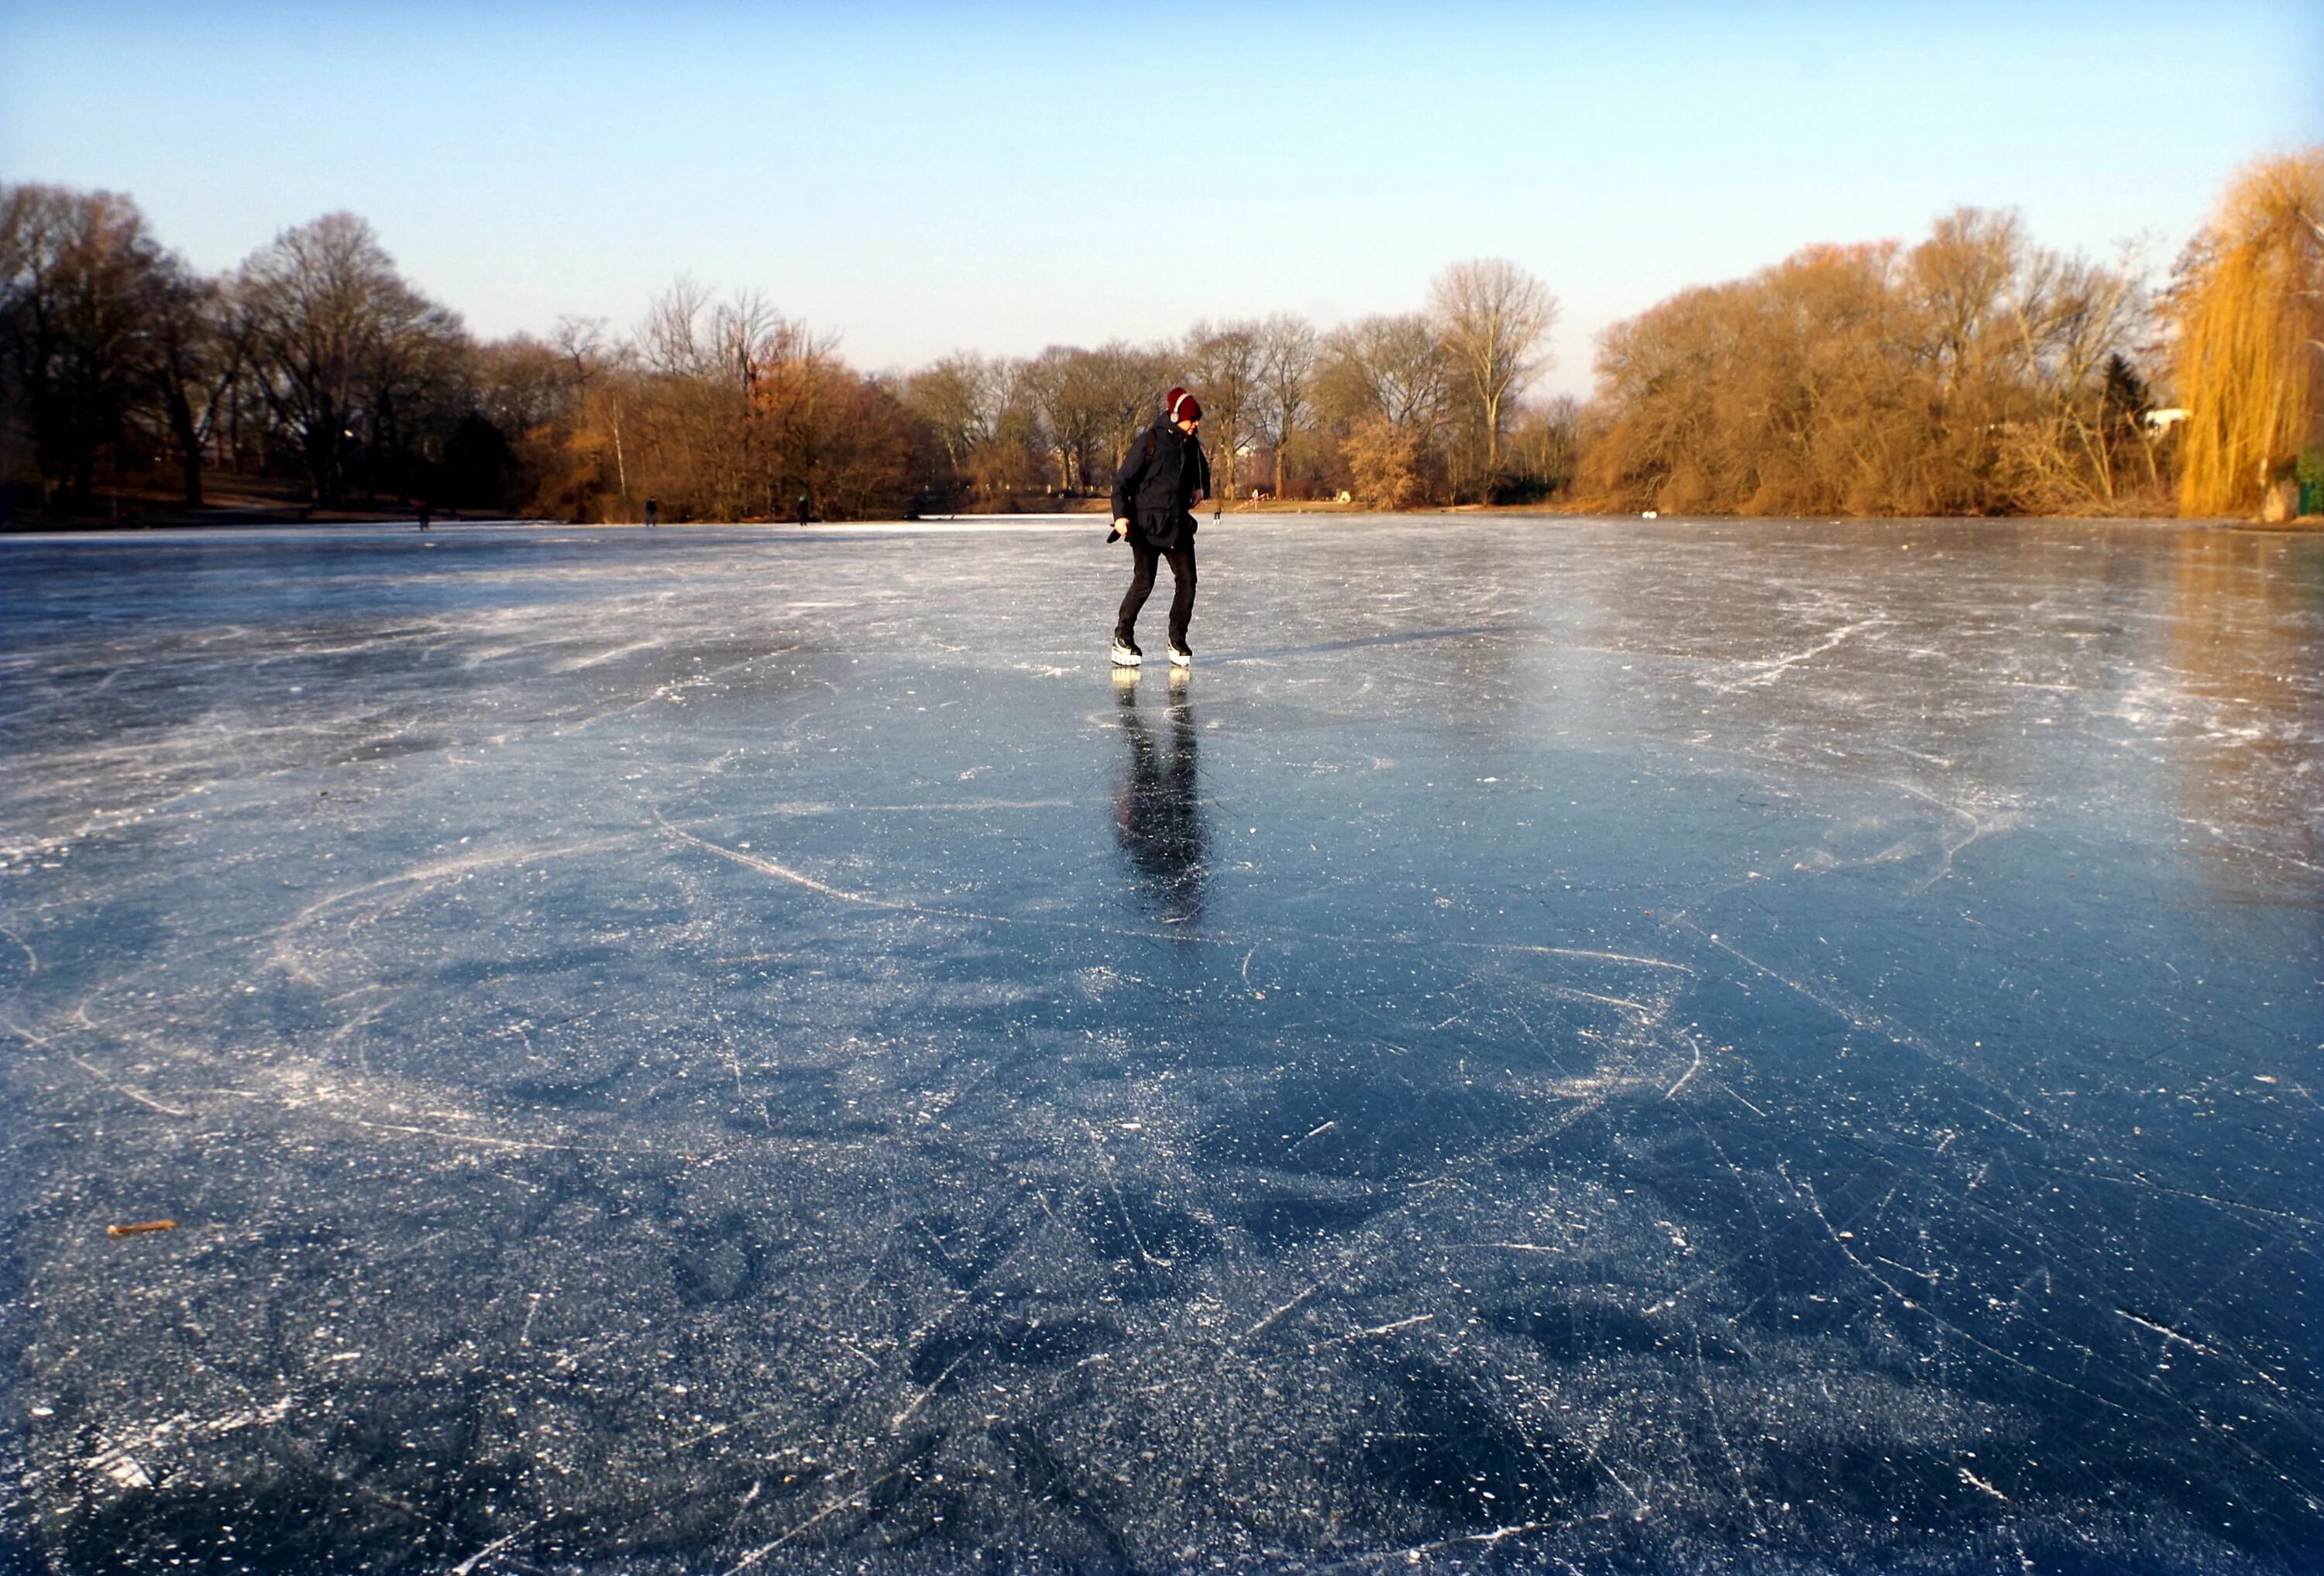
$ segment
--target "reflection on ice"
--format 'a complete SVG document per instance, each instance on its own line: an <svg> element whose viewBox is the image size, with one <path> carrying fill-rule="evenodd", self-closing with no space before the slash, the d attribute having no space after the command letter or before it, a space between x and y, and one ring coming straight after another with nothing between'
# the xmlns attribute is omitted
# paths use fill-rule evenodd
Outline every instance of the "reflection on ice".
<svg viewBox="0 0 2324 1576"><path fill-rule="evenodd" d="M1135 670L1116 669L1114 687L1124 734L1130 747L1130 764L1116 795L1116 828L1120 843L1164 924L1194 925L1201 917L1206 843L1197 763L1199 740L1185 669L1173 669L1169 680L1172 695L1160 740L1145 713L1139 708Z"/></svg>
<svg viewBox="0 0 2324 1576"><path fill-rule="evenodd" d="M1213 550L1202 669L1115 680L1056 609L1108 610L1115 559L1056 532L442 531L435 547L366 534L5 542L11 642L0 658L0 949L10 1258L5 1560L44 1570L764 1571L802 1569L2310 1569L2324 1548L2316 1325L2324 558L2312 540L2135 526L1490 521L1230 525Z"/></svg>

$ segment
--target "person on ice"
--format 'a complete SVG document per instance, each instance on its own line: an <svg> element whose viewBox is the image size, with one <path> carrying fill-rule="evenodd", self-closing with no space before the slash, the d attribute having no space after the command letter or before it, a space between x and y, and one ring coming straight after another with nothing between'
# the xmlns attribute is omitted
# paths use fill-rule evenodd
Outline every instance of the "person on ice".
<svg viewBox="0 0 2324 1576"><path fill-rule="evenodd" d="M1173 388L1153 426L1132 443L1114 481L1111 500L1113 524L1108 540L1127 537L1133 550L1133 575L1119 612L1111 653L1112 663L1124 668L1139 666L1143 655L1135 640L1135 622L1154 585L1158 559L1167 557L1176 583L1168 617L1168 659L1181 668L1192 663L1186 635L1196 589L1194 504L1208 495L1211 480L1209 463L1197 436L1202 412L1198 401L1185 388Z"/></svg>

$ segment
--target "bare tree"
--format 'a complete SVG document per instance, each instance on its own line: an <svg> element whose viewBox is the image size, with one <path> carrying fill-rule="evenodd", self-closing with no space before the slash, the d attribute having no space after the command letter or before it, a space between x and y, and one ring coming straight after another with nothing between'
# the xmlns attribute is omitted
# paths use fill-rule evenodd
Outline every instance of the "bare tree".
<svg viewBox="0 0 2324 1576"><path fill-rule="evenodd" d="M1446 412L1450 392L1447 359L1433 326L1423 316L1373 316L1333 330L1323 340L1320 396L1344 421L1377 418L1425 448L1434 442Z"/></svg>
<svg viewBox="0 0 2324 1576"><path fill-rule="evenodd" d="M395 446L409 429L403 408L420 405L444 378L454 373L466 337L458 318L405 282L366 220L341 211L284 232L243 263L235 289L254 373L268 403L300 445L318 502L337 503L346 496L348 463L370 429Z"/></svg>
<svg viewBox="0 0 2324 1576"><path fill-rule="evenodd" d="M2026 246L2022 221L2016 215L1964 207L1938 218L1928 239L1913 248L1905 260L1922 323L1920 338L1933 355L1940 395L1950 399L1960 387L1979 383L1987 362L2007 346L2011 327L2006 318L2008 287L2020 266Z"/></svg>
<svg viewBox="0 0 2324 1576"><path fill-rule="evenodd" d="M1045 442L1026 361L1007 358L988 363L988 377L983 388L982 423L984 434L971 454L971 480L980 497L996 501L1039 486Z"/></svg>
<svg viewBox="0 0 2324 1576"><path fill-rule="evenodd" d="M980 355L958 352L908 376L900 394L905 405L929 426L945 455L947 465L956 475L967 475L973 448L987 436L987 386L991 380L988 363Z"/></svg>
<svg viewBox="0 0 2324 1576"><path fill-rule="evenodd" d="M1280 312L1270 317L1261 327L1259 382L1264 397L1259 417L1265 438L1275 450L1276 490L1280 497L1288 487L1288 455L1296 436L1303 430L1313 398L1319 342L1315 328L1302 317Z"/></svg>
<svg viewBox="0 0 2324 1576"><path fill-rule="evenodd" d="M613 490L622 519L629 519L631 492L626 428L630 413L630 381L614 374L634 362L634 349L627 344L608 345L604 319L565 315L558 318L549 346L566 367L570 402L554 447L565 451L558 460L545 459L537 468L559 474L554 491L560 513L569 512L576 520L588 519L596 487L590 484L591 472L602 476L602 464L575 463L600 457L609 444L613 463Z"/></svg>
<svg viewBox="0 0 2324 1576"><path fill-rule="evenodd" d="M198 275L173 253L163 256L153 278L144 369L180 464L182 501L189 508L203 505L203 463L219 417L230 408L230 396L245 365L245 345L238 329L239 320L218 281Z"/></svg>
<svg viewBox="0 0 2324 1576"><path fill-rule="evenodd" d="M1521 492L1534 499L1550 496L1568 487L1574 478L1581 452L1582 402L1571 395L1557 395L1543 402L1520 405L1512 414L1506 452L1509 469Z"/></svg>
<svg viewBox="0 0 2324 1576"><path fill-rule="evenodd" d="M820 355L836 346L811 336L802 322L785 318L759 290L740 290L711 310L709 336L719 365L747 395L773 366L804 356Z"/></svg>
<svg viewBox="0 0 2324 1576"><path fill-rule="evenodd" d="M2000 479L2030 506L2050 512L2116 507L2121 465L2144 465L2148 484L2157 482L2153 453L2135 424L2150 400L2128 357L2151 316L2151 304L2135 272L2045 250L2029 248L2005 295L2010 336L2008 375L2024 394L2000 434Z"/></svg>
<svg viewBox="0 0 2324 1576"><path fill-rule="evenodd" d="M711 305L712 292L688 274L679 273L666 290L651 301L638 332L638 343L649 370L668 376L694 377L714 373L716 350L706 335L704 318Z"/></svg>
<svg viewBox="0 0 2324 1576"><path fill-rule="evenodd" d="M125 422L146 391L147 344L163 255L135 205L122 196L41 185L0 188L0 354L5 355L10 404L21 401L32 436L39 473L73 496L85 498L94 488L98 453L123 436Z"/></svg>
<svg viewBox="0 0 2324 1576"><path fill-rule="evenodd" d="M1106 456L1119 453L1130 382L1127 346L1111 346L1098 353L1073 346L1050 346L1023 366L1023 386L1046 430L1047 445L1056 462L1059 491L1091 488Z"/></svg>
<svg viewBox="0 0 2324 1576"><path fill-rule="evenodd" d="M1484 443L1486 476L1498 473L1499 439L1508 406L1539 364L1533 359L1540 341L1555 321L1558 302L1541 282L1515 263L1499 258L1458 263L1440 274L1430 288L1431 311L1449 360L1467 398L1473 401Z"/></svg>
<svg viewBox="0 0 2324 1576"><path fill-rule="evenodd" d="M908 419L891 392L872 389L837 358L835 337L813 332L803 320L783 318L751 296L737 296L728 327L730 355L746 393L742 450L750 492L736 511L787 518L798 499L801 510L827 510L826 488L833 483L838 456L852 454L857 421L870 422L876 411L884 439L891 409L899 434Z"/></svg>
<svg viewBox="0 0 2324 1576"><path fill-rule="evenodd" d="M1183 355L1187 385L1194 389L1211 427L1210 451L1215 459L1224 498L1238 497L1238 462L1263 400L1261 375L1264 355L1261 326L1254 322L1231 320L1214 328L1199 321L1189 332Z"/></svg>
<svg viewBox="0 0 2324 1576"><path fill-rule="evenodd" d="M1118 469L1131 445L1158 414L1162 395L1170 384L1185 381L1167 352L1116 339L1108 342L1093 354L1090 368L1094 396L1106 412L1108 465ZM1111 470L1104 478L1092 477L1093 486L1110 479Z"/></svg>

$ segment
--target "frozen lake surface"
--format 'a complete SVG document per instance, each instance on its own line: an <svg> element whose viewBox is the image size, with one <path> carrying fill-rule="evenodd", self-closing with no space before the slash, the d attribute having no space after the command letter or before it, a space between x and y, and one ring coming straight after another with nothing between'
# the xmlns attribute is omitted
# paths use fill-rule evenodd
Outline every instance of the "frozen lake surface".
<svg viewBox="0 0 2324 1576"><path fill-rule="evenodd" d="M36 1571L601 1572L1292 1570L2306 1571L2324 1562L2324 1393L2318 1309L2324 946L2324 539L2146 525L1301 520L1206 528L1192 677L1111 676L1103 647L1127 560L1093 525L877 531L478 529L0 540L0 1104L6 1371L0 1564Z"/></svg>

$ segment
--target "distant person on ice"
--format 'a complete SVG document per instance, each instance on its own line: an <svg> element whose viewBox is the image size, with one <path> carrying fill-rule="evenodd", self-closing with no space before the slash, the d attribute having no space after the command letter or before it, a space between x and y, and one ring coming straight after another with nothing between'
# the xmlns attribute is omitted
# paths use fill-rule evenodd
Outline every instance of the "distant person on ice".
<svg viewBox="0 0 2324 1576"><path fill-rule="evenodd" d="M1134 637L1136 621L1154 585L1158 559L1167 557L1176 585L1168 617L1168 659L1176 668L1192 663L1186 635L1196 589L1194 504L1208 495L1211 480L1209 463L1196 435L1203 412L1195 398L1184 388L1173 388L1154 425L1132 443L1112 486L1113 526L1108 539L1128 537L1133 551L1133 576L1119 612L1111 659L1119 667L1137 667L1143 658Z"/></svg>

